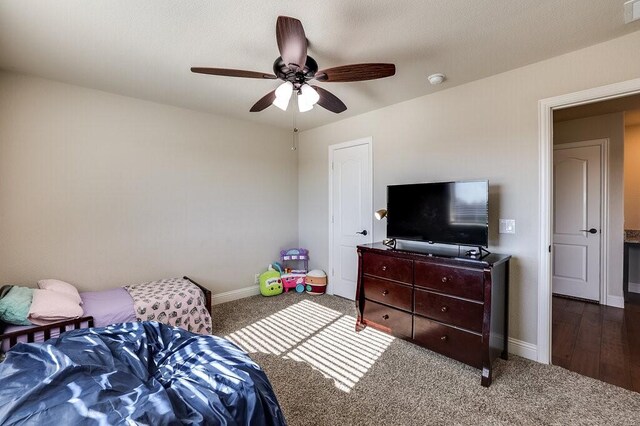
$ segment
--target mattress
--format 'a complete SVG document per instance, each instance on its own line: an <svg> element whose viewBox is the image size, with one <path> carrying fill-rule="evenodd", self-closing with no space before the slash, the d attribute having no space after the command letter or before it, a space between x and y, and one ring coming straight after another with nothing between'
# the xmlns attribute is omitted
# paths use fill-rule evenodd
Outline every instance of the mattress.
<svg viewBox="0 0 640 426"><path fill-rule="evenodd" d="M80 294L83 304L84 316L92 316L94 319L94 326L101 327L113 324L136 321L136 317L132 298L124 288L119 287L113 289L91 292L81 292ZM15 331L24 330L35 326L18 326L8 325L4 331L5 334ZM35 342L44 342L44 332L37 332L34 337ZM0 348L1 352L7 352L9 348L9 341L5 338ZM55 338L60 335L59 329L53 329L51 332L51 338ZM17 342L27 342L27 337L22 335ZM66 327L66 331L74 329L73 324ZM88 327L88 323L84 323L81 327Z"/></svg>

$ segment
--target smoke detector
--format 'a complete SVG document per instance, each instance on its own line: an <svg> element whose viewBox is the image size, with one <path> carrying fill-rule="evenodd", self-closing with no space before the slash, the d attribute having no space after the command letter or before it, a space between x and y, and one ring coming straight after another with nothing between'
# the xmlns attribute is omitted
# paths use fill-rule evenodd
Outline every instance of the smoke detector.
<svg viewBox="0 0 640 426"><path fill-rule="evenodd" d="M437 74L432 74L427 77L430 84L434 85L438 85L442 83L446 78L445 74L439 73L435 73Z"/></svg>
<svg viewBox="0 0 640 426"><path fill-rule="evenodd" d="M630 0L624 3L624 13L625 23L629 23L636 20L640 19L640 0Z"/></svg>

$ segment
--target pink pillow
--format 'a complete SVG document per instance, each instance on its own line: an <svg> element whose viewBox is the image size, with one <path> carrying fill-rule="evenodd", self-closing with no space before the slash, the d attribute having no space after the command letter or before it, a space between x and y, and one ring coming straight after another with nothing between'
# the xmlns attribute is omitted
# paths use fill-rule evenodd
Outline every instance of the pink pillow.
<svg viewBox="0 0 640 426"><path fill-rule="evenodd" d="M45 290L50 290L68 295L80 305L82 305L82 300L77 289L73 285L63 281L55 279L47 279L38 281L38 288Z"/></svg>
<svg viewBox="0 0 640 426"><path fill-rule="evenodd" d="M45 325L54 322L77 318L83 316L83 310L77 302L67 294L51 290L35 289L33 293L33 297L30 309L29 308L28 318L33 324L40 325Z"/></svg>

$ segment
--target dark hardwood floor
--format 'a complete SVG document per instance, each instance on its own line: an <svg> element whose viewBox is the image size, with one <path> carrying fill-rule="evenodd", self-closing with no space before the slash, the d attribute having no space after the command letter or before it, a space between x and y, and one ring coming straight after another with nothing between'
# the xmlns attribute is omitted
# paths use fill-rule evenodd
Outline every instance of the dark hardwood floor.
<svg viewBox="0 0 640 426"><path fill-rule="evenodd" d="M583 375L589 376L640 393L640 303L627 303L624 309L608 307L554 296L552 307L552 363Z"/></svg>

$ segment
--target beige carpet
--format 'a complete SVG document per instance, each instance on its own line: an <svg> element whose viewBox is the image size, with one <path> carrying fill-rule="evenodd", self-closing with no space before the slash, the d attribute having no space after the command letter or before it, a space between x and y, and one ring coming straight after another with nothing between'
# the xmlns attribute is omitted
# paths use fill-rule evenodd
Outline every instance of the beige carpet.
<svg viewBox="0 0 640 426"><path fill-rule="evenodd" d="M554 366L543 365L515 356L508 361L499 360L494 371L494 381L490 388L480 387L480 371L419 347L370 329L360 333L354 332L355 312L353 302L333 296L312 296L291 293L269 298L257 296L213 307L214 334L227 337L244 347L263 368L270 379L285 415L290 425L344 425L515 424L522 425L555 424L560 425L575 424L640 425L640 395Z"/></svg>

